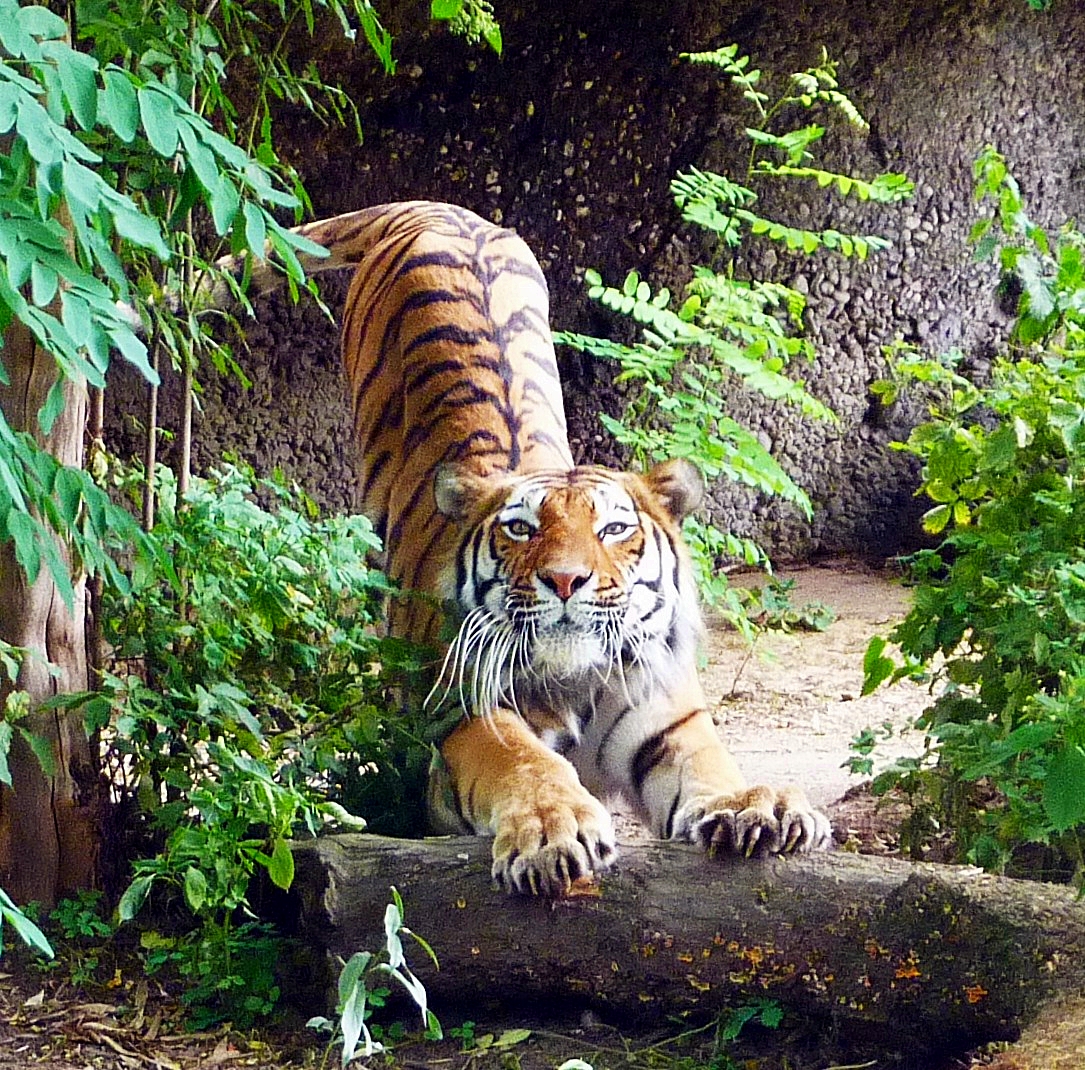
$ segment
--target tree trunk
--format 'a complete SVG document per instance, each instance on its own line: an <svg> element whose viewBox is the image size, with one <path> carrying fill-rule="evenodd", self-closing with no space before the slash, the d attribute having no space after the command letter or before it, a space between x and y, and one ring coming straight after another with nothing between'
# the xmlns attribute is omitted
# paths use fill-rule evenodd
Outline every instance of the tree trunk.
<svg viewBox="0 0 1085 1070"><path fill-rule="evenodd" d="M431 943L441 963L437 972L417 950L410 960L434 1001L479 1007L530 1000L578 1000L605 1014L638 1020L696 1010L712 1013L761 995L775 998L790 1011L866 1035L886 1027L916 1049L962 1050L972 1044L1012 1037L1054 995L1081 991L1085 979L1085 905L1068 889L992 877L974 869L921 865L838 853L761 861L709 860L693 848L657 843L624 846L618 869L586 893L551 902L506 896L489 885L489 841L470 839L405 841L346 834L303 843L294 848L297 870L292 897L303 942L339 956L383 947L382 915L393 883L403 895L409 927Z"/></svg>
<svg viewBox="0 0 1085 1070"><path fill-rule="evenodd" d="M9 755L14 791L0 785L0 884L16 902L37 901L49 907L59 897L94 883L97 858L96 805L97 768L80 716L40 709L40 703L54 695L87 689L85 634L85 582L76 577L74 608L69 612L44 566L32 585L16 560L12 542L0 543L0 638L34 652L23 664L17 686L30 694L32 713L23 726L50 742L55 767L47 772L17 735ZM87 394L85 383L65 383L66 405L48 437L40 434L37 415L57 374L54 359L36 346L30 333L17 320L6 331L2 353L11 385L0 385L0 408L12 429L33 431L46 449L61 462L75 467L82 464ZM0 683L0 699L9 688L6 679ZM68 560L67 548L61 545L61 554Z"/></svg>

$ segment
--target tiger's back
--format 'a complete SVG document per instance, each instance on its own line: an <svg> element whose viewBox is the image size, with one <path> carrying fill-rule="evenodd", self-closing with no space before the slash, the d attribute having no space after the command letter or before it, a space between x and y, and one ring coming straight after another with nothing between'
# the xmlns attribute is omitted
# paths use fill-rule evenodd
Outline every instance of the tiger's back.
<svg viewBox="0 0 1085 1070"><path fill-rule="evenodd" d="M353 422L359 508L369 516L389 550L385 568L406 589L435 593L441 568L455 551L449 521L436 508L433 492L434 471L446 464L463 465L477 474L572 467L557 367L549 331L547 286L533 254L514 232L494 226L465 208L427 202L406 202L378 206L302 228L303 234L332 251L331 258L308 265L324 269L359 264L349 289L344 312L342 351ZM421 603L407 604L398 629L418 640L434 639L437 620Z"/></svg>

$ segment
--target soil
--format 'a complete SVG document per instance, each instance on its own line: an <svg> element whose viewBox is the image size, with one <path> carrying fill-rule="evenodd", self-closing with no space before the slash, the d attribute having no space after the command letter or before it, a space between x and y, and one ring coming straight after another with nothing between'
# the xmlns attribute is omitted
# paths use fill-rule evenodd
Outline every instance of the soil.
<svg viewBox="0 0 1085 1070"><path fill-rule="evenodd" d="M881 852L892 848L892 827L843 767L852 737L864 727L888 721L900 729L922 708L926 695L917 687L900 686L861 697L863 651L871 635L885 632L907 610L908 591L884 572L840 562L780 574L795 581L792 604L823 603L835 609L836 619L824 632L799 630L761 637L752 656L736 634L713 621L704 681L720 727L751 781L798 782L832 817L839 842L848 839ZM294 1067L322 1065L336 1061L303 1029L267 1040L223 1030L192 1035L178 1025L177 1004L139 975L119 965L110 985L82 991L62 979L70 968L42 975L19 967L19 956L8 954L2 965L15 973L0 973L0 1068L34 1066L49 1070L133 1068ZM516 1070L555 1065L574 1055L595 1060L594 1067L658 1067L665 1058L694 1057L698 1065L711 1059L711 1030L673 1045L680 1023L661 1036L630 1038L604 1026L590 1015L563 1022L526 1023L523 1010L514 1022L479 1025L477 1033L536 1023L532 1039L502 1054L499 1048L484 1057L459 1054L459 1044L416 1045L397 1051L397 1065L472 1070ZM818 1038L812 1058L796 1061L793 1046L786 1065L816 1067L848 1061ZM772 1070L781 1065L767 1050L764 1030L757 1058L733 1064ZM906 735L883 750L888 757L919 743ZM710 1044L707 1052L690 1047L696 1042Z"/></svg>

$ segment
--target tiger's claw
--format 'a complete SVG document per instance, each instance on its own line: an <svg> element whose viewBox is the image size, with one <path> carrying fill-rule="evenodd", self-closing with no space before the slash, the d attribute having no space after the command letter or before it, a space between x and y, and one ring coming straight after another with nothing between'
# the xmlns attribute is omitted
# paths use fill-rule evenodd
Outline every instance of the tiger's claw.
<svg viewBox="0 0 1085 1070"><path fill-rule="evenodd" d="M567 894L577 881L603 874L618 856L610 813L586 791L583 798L574 805L563 804L537 810L529 809L506 816L499 826L493 845L492 879L508 893L555 898Z"/></svg>
<svg viewBox="0 0 1085 1070"><path fill-rule="evenodd" d="M775 854L805 853L826 848L831 844L832 830L827 816L811 807L798 789L787 788L777 792L764 788L754 788L736 797L695 800L687 804L675 825L675 838L687 839L702 846L711 857L722 854L751 858Z"/></svg>

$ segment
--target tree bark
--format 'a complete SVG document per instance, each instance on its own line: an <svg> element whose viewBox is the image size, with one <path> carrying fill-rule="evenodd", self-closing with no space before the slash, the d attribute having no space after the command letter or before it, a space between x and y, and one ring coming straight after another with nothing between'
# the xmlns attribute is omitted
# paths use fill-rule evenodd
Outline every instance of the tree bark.
<svg viewBox="0 0 1085 1070"><path fill-rule="evenodd" d="M693 1010L713 1012L756 996L773 997L791 1011L865 1033L885 1027L917 1049L959 1050L991 1040L1010 1039L1055 995L1081 992L1085 983L1085 905L1067 888L992 877L974 869L923 865L837 853L758 861L707 859L696 849L670 844L623 845L619 867L597 887L555 902L509 897L489 886L489 841L474 839L404 841L346 834L303 843L295 847L296 877L291 895L303 942L345 959L355 951L383 948L382 916L392 883L402 892L409 926L431 943L441 963L437 972L417 950L410 961L435 1002L479 1006L528 1000L576 999L603 1013L639 1020Z"/></svg>
<svg viewBox="0 0 1085 1070"><path fill-rule="evenodd" d="M28 582L9 541L0 545L0 638L34 652L24 663L16 687L29 692L32 712L24 727L49 740L55 767L47 773L17 735L9 757L14 790L0 785L0 885L18 902L37 901L49 907L57 898L94 883L97 859L96 810L96 765L80 716L40 709L40 703L54 695L87 689L85 634L85 581L76 577L74 607L69 611L44 566L33 583ZM47 450L63 464L82 466L87 402L86 384L65 382L66 405L48 437L40 433L37 414L57 374L54 358L37 347L28 330L15 320L4 335L3 359L11 384L0 386L0 408L12 429L32 431ZM0 699L11 689L6 680L0 682ZM63 557L70 560L65 546L60 546Z"/></svg>

